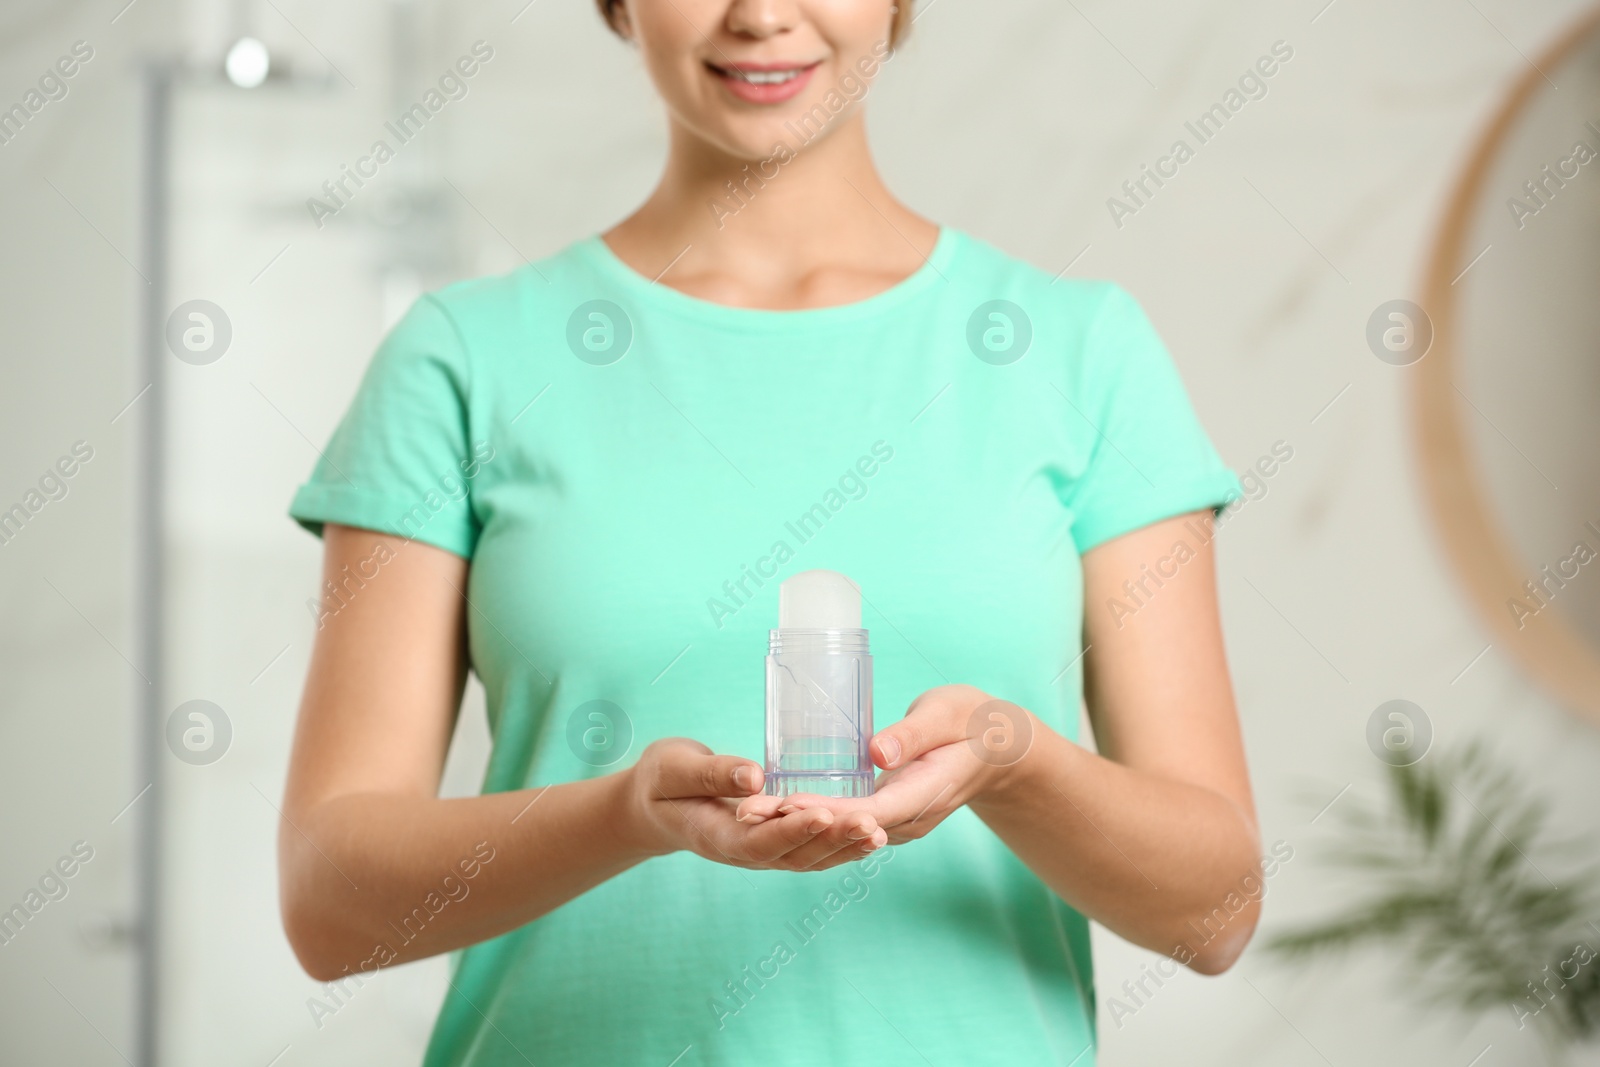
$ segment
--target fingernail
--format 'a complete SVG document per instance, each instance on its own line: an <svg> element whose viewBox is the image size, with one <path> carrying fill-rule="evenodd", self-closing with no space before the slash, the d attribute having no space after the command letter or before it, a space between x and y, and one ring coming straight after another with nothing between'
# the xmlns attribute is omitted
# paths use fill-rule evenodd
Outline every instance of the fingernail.
<svg viewBox="0 0 1600 1067"><path fill-rule="evenodd" d="M777 812L784 815L792 813L799 810L798 806L793 804L786 804L777 808Z"/></svg>
<svg viewBox="0 0 1600 1067"><path fill-rule="evenodd" d="M864 826L858 827L849 831L848 836L851 840L862 840L873 836L876 832L876 828L869 828Z"/></svg>
<svg viewBox="0 0 1600 1067"><path fill-rule="evenodd" d="M901 752L901 746L897 739L892 736L888 736L881 739L879 743L880 750L886 764L893 764L899 759Z"/></svg>
<svg viewBox="0 0 1600 1067"><path fill-rule="evenodd" d="M878 846L876 842L871 840L866 840L859 848L860 852L868 854L877 850Z"/></svg>
<svg viewBox="0 0 1600 1067"><path fill-rule="evenodd" d="M742 765L733 772L733 780L737 788L748 790L753 789L753 769L748 765Z"/></svg>
<svg viewBox="0 0 1600 1067"><path fill-rule="evenodd" d="M812 821L807 828L809 834L817 834L825 830L830 823L832 819L818 818Z"/></svg>

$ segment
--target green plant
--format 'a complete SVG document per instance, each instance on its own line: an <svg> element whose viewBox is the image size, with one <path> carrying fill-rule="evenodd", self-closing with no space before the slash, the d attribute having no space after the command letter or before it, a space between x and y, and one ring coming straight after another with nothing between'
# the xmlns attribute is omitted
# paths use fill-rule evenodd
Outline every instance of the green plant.
<svg viewBox="0 0 1600 1067"><path fill-rule="evenodd" d="M1278 934L1267 942L1268 951L1292 961L1341 954L1360 948L1379 947L1399 952L1405 960L1409 990L1426 1006L1452 1008L1471 1015L1510 1008L1520 1026L1534 1023L1542 1040L1558 1048L1600 1032L1600 929L1591 922L1600 872L1592 867L1560 873L1551 864L1577 844L1551 838L1546 803L1526 790L1512 772L1496 766L1479 744L1408 766L1389 768L1384 803L1374 806L1351 803L1339 811L1341 825L1327 859L1359 884L1357 900L1332 917Z"/></svg>

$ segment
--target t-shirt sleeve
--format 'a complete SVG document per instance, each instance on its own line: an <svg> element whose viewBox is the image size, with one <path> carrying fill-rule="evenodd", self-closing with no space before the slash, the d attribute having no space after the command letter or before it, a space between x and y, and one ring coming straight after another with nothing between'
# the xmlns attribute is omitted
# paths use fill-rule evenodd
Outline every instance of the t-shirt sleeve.
<svg viewBox="0 0 1600 1067"><path fill-rule="evenodd" d="M421 297L384 338L366 371L355 396L308 479L293 496L289 515L318 537L327 521L365 528L431 544L470 559L480 530L471 505L469 474L475 467L467 417L469 367L460 337L444 306L432 295Z"/></svg>
<svg viewBox="0 0 1600 1067"><path fill-rule="evenodd" d="M1093 438L1084 474L1068 487L1064 502L1072 511L1072 533L1080 554L1101 543L1151 523L1201 509L1217 510L1241 496L1238 479L1222 462L1198 420L1168 350L1136 301L1118 286L1110 285L1085 342L1082 402L1075 404L1078 413L1067 417L1084 419Z"/></svg>

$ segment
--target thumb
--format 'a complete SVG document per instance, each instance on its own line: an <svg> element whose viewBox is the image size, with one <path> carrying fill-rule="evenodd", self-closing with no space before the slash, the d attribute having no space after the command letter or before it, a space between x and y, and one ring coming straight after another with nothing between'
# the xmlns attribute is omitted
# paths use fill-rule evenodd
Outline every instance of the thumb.
<svg viewBox="0 0 1600 1067"><path fill-rule="evenodd" d="M902 720L877 733L869 746L874 762L885 771L896 768L935 748L963 740L967 737L967 719L976 703L969 699L951 699L952 694L943 693L936 689L924 693L913 702Z"/></svg>

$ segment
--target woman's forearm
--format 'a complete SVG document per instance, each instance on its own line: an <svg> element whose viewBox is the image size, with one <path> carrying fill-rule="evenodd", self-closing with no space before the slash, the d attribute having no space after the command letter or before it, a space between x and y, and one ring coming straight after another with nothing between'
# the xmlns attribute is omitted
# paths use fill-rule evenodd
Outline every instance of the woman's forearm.
<svg viewBox="0 0 1600 1067"><path fill-rule="evenodd" d="M1097 755L1038 725L1031 751L970 806L1042 880L1068 903L1126 939L1179 960L1206 974L1226 969L1248 941L1259 912L1259 855L1256 829L1232 802L1214 791L1133 769Z"/></svg>
<svg viewBox="0 0 1600 1067"><path fill-rule="evenodd" d="M491 938L537 918L650 856L626 833L624 773L551 787L456 799L372 793L337 796L302 812L289 812L280 834L282 906L291 944L308 974L325 981L443 952Z"/></svg>

